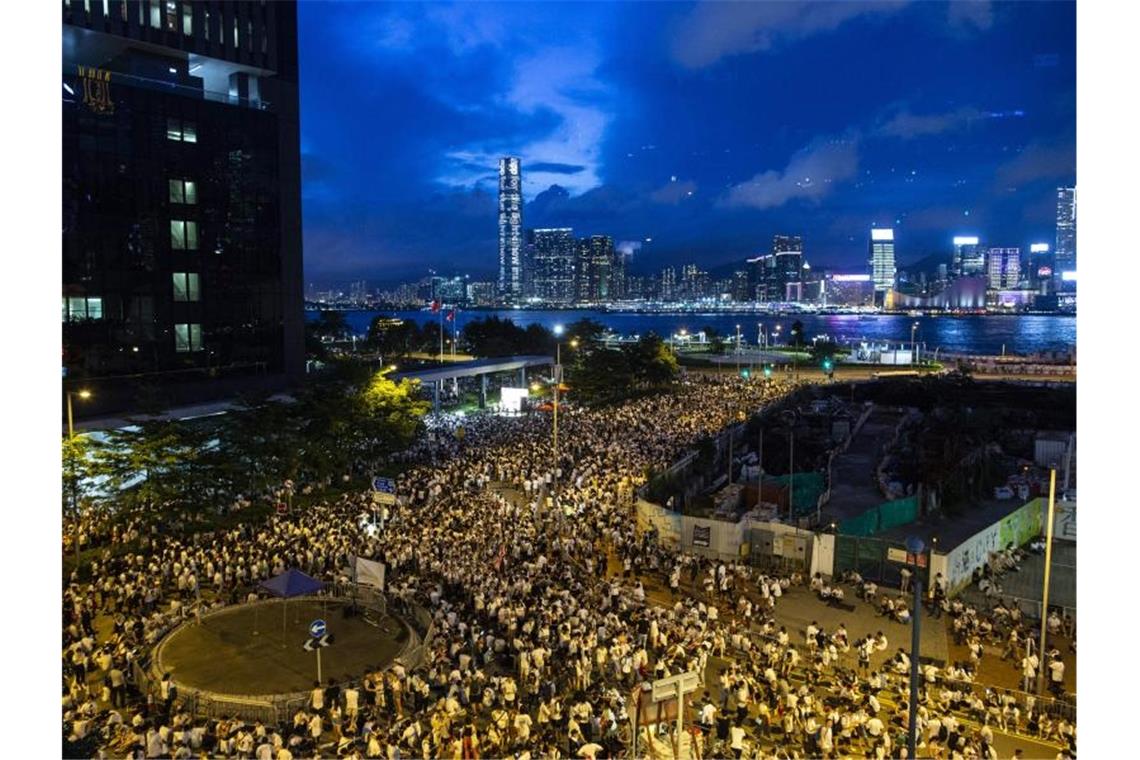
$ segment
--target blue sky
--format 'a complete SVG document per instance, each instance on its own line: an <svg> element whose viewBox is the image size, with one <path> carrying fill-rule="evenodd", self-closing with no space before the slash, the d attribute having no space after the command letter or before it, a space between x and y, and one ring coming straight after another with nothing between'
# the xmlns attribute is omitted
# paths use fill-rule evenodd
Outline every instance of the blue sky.
<svg viewBox="0 0 1140 760"><path fill-rule="evenodd" d="M608 234L636 250L633 269L642 272L691 261L710 269L765 251L773 234L801 234L811 263L855 269L864 263L868 228L893 224L902 262L949 250L954 234L980 234L988 244L1021 246L1053 239L1055 187L1075 182L1075 4L1062 2L616 3L336 3L305 0L299 3L305 263L307 283L328 284L363 278L375 284L417 278L431 269L491 277L497 268L497 159L514 154L523 158L525 226L572 226L579 235Z"/></svg>

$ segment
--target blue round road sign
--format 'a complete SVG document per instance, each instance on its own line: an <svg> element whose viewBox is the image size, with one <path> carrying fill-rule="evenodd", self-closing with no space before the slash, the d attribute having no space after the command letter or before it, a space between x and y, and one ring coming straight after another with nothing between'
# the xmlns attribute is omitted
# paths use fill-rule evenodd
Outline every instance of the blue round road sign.
<svg viewBox="0 0 1140 760"><path fill-rule="evenodd" d="M326 634L326 624L324 620L318 619L311 622L309 629L310 636L314 638L319 638Z"/></svg>

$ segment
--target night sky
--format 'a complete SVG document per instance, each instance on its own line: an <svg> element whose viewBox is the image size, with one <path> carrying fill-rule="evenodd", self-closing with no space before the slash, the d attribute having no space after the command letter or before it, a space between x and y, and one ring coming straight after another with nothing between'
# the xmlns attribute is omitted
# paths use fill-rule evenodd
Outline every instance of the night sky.
<svg viewBox="0 0 1140 760"><path fill-rule="evenodd" d="M953 234L980 234L987 244L1028 247L1030 241L1054 242L1055 187L1075 182L1075 3L952 2L638 4L464 3L459 5L303 2L299 4L305 281L325 286L363 278L376 285L421 277L430 268L492 279L497 269L497 160L506 154L522 157L526 227L571 226L578 235L606 234L634 249L634 273L692 261L708 269L769 250L772 234L801 234L811 264L855 268L865 264L867 231L873 225L894 225L900 262L949 251Z"/></svg>

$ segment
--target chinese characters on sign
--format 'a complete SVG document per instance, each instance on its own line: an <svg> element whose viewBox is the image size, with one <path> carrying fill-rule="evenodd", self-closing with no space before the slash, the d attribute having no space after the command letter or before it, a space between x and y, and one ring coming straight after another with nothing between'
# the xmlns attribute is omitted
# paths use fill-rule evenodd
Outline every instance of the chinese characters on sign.
<svg viewBox="0 0 1140 760"><path fill-rule="evenodd" d="M79 78L83 91L83 103L95 113L108 115L114 113L114 104L111 99L109 86L110 78L110 72L81 65L78 68Z"/></svg>

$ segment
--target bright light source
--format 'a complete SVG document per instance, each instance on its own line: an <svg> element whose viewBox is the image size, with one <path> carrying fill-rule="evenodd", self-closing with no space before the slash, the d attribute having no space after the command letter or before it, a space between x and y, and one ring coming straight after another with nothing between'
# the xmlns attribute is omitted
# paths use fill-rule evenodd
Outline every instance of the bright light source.
<svg viewBox="0 0 1140 760"><path fill-rule="evenodd" d="M92 394L88 389L84 389L79 391L77 395L82 399L86 399L90 398Z"/></svg>
<svg viewBox="0 0 1140 760"><path fill-rule="evenodd" d="M564 326L561 324L556 324L553 328L554 335L559 336L563 335L564 330Z"/></svg>
<svg viewBox="0 0 1140 760"><path fill-rule="evenodd" d="M978 245L980 239L976 236L957 236L953 238L953 245Z"/></svg>
<svg viewBox="0 0 1140 760"><path fill-rule="evenodd" d="M831 277L832 281L837 282L871 282L871 275L867 274L836 274Z"/></svg>
<svg viewBox="0 0 1140 760"><path fill-rule="evenodd" d="M173 74L177 74L177 69L173 67L169 67L168 69L169 73Z"/></svg>
<svg viewBox="0 0 1140 760"><path fill-rule="evenodd" d="M1049 244L1045 243L1034 243L1030 245L1030 253L1041 253L1048 252L1050 249Z"/></svg>
<svg viewBox="0 0 1140 760"><path fill-rule="evenodd" d="M71 95L75 95L74 91L67 83L63 83L63 88Z"/></svg>
<svg viewBox="0 0 1140 760"><path fill-rule="evenodd" d="M1077 279L1077 273L1074 269L1073 271L1066 271L1062 272L1062 280L1068 282L1075 282Z"/></svg>
<svg viewBox="0 0 1140 760"><path fill-rule="evenodd" d="M884 229L871 229L871 237L872 241L894 241L893 229L889 228Z"/></svg>

